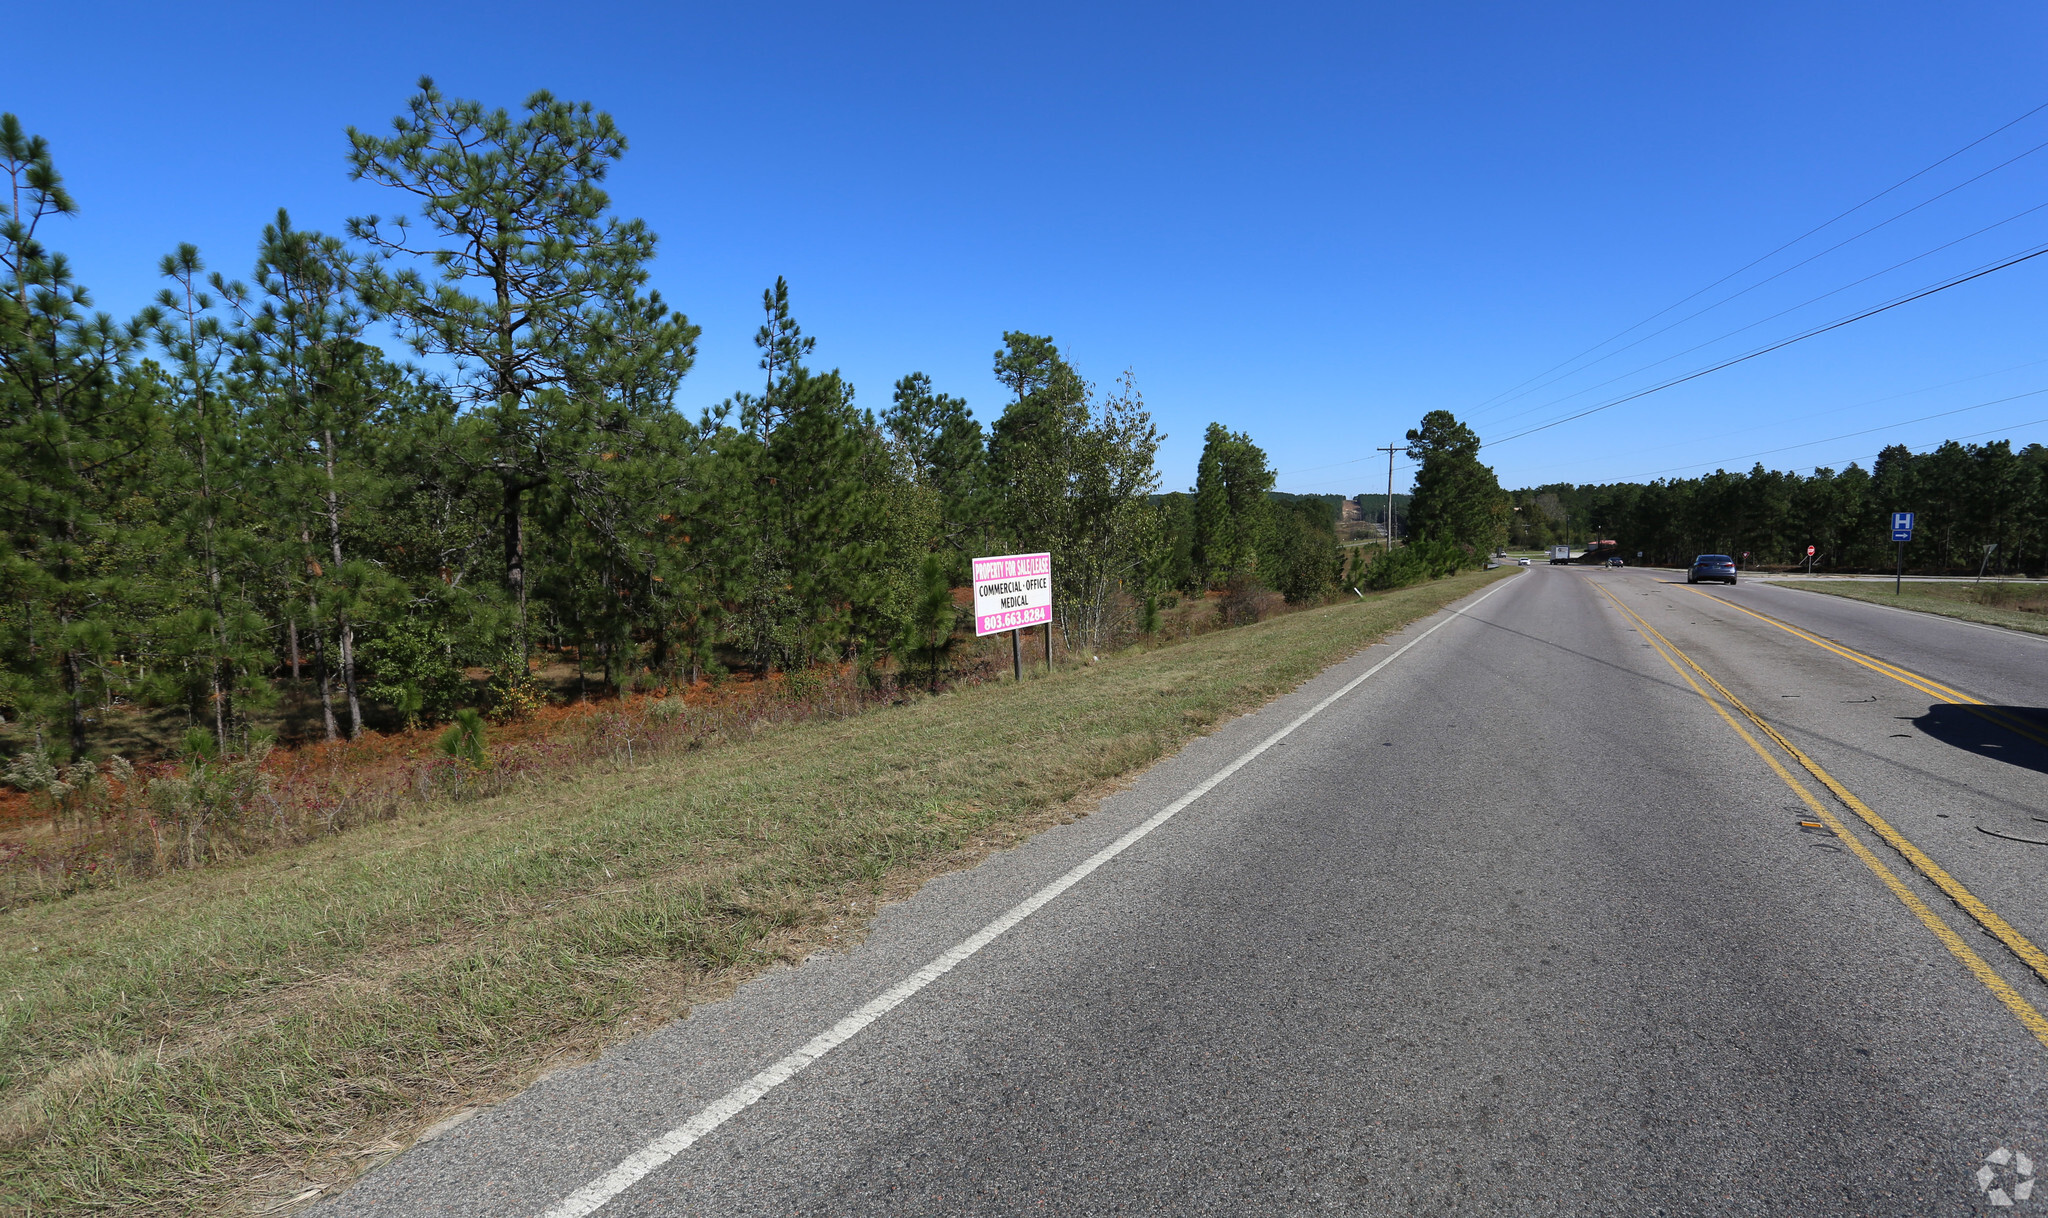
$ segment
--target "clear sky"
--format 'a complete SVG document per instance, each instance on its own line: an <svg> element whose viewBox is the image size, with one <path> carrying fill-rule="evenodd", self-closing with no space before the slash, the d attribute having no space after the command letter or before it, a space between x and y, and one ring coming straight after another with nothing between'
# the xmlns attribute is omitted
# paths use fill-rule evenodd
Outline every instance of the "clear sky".
<svg viewBox="0 0 2048 1218"><path fill-rule="evenodd" d="M345 127L384 127L426 72L451 94L514 107L538 87L611 111L631 142L610 186L619 212L644 217L663 239L654 284L705 330L681 403L692 411L753 383L760 290L782 273L822 365L840 367L877 410L900 375L918 369L992 419L1003 399L989 368L1004 329L1047 333L1099 385L1129 367L1169 439L1160 457L1167 488L1187 486L1209 421L1247 431L1268 450L1284 491L1350 492L1384 487L1386 460L1371 453L1438 407L1474 423L1504 484L1640 479L1752 464L1805 469L1953 436L2048 441L2047 256L1676 388L1517 440L1508 435L2048 242L2048 208L1967 236L2048 201L2045 109L1605 349L1642 344L1518 398L1517 387L2048 101L2048 10L2036 4L1390 5L632 5L628 4L42 4L13 12L0 104L48 139L84 211L49 232L108 311L127 316L156 292L155 261L182 240L197 243L214 268L246 275L260 227L283 205L300 225L339 231L347 215L395 210L396 199L345 178ZM1660 335L1643 336L1920 203L1921 208Z"/></svg>

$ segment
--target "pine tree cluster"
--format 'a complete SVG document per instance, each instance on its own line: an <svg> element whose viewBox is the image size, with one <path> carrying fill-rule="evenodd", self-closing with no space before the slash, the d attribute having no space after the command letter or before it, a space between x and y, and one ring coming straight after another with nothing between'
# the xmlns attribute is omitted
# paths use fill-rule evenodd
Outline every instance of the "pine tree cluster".
<svg viewBox="0 0 2048 1218"><path fill-rule="evenodd" d="M1157 596L1253 567L1295 597L1328 589L1335 550L1326 526L1297 547L1308 573L1288 582L1262 498L1272 476L1232 466L1230 536L1201 534L1202 579L1172 568L1188 546L1156 492L1159 434L1129 373L1098 393L1043 335L1006 332L992 369L1010 397L989 428L920 372L903 377L878 416L837 371L816 368L783 279L763 292L759 385L692 419L674 406L700 331L648 285L656 234L615 212L603 183L627 142L606 114L538 92L516 113L448 97L425 81L386 134L348 131L350 173L387 189L399 212L353 218L342 236L303 230L280 210L245 280L214 273L191 245L166 256L159 299L127 322L99 311L50 242L50 224L77 211L46 143L8 114L0 132L0 410L0 750L51 762L106 753L106 716L118 705L184 709L193 755L243 754L283 691L300 690L327 739L455 720L459 742L480 741L472 711L516 715L545 697L531 670L546 657L573 662L597 690L687 682L732 669L797 672L827 662L938 680L958 628L954 597L972 554L1048 549L1055 555L1057 630L1093 650L1156 621Z"/></svg>

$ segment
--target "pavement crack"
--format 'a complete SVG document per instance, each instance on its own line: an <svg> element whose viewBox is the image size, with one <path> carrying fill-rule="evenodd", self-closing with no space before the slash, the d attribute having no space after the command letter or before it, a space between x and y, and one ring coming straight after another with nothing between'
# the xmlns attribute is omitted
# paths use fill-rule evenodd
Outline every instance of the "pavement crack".
<svg viewBox="0 0 2048 1218"><path fill-rule="evenodd" d="M1979 832L1997 838L2027 844L2048 846L2048 840L2025 837L1980 825L1976 826Z"/></svg>

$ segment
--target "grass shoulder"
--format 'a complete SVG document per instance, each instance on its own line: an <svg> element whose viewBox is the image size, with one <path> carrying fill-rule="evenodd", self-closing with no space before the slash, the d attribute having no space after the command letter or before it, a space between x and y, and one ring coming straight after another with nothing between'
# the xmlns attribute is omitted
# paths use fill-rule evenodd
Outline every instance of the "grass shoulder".
<svg viewBox="0 0 2048 1218"><path fill-rule="evenodd" d="M941 871L963 866L1085 809L1086 800L1228 717L1251 709L1388 633L1515 571L1509 568L1446 579L1167 644L1141 647L1019 684L975 686L853 718L773 725L747 740L584 770L501 797L441 805L297 848L13 909L0 945L0 992L11 996L0 1031L0 1203L38 1215L115 1208L146 1213L253 1211L353 1177L453 1110L506 1097L545 1071L672 1018L772 964L857 938L871 912Z"/></svg>
<svg viewBox="0 0 2048 1218"><path fill-rule="evenodd" d="M2038 634L2048 634L2048 588L2034 584L1996 583L1907 583L1896 594L1890 582L1835 580L1778 580L1779 586L1923 612Z"/></svg>

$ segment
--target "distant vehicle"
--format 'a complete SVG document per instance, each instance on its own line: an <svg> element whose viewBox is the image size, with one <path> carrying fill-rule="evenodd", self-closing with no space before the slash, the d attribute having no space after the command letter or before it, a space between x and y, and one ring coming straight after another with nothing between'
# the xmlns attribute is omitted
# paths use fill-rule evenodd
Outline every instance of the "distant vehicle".
<svg viewBox="0 0 2048 1218"><path fill-rule="evenodd" d="M1687 583L1692 584L1708 581L1724 581L1731 585L1737 584L1738 580L1734 559L1728 555L1704 554L1696 557L1689 569Z"/></svg>
<svg viewBox="0 0 2048 1218"><path fill-rule="evenodd" d="M1619 556L1614 556L1607 559L1605 566L1618 568L1625 566L1624 559Z"/></svg>
<svg viewBox="0 0 2048 1218"><path fill-rule="evenodd" d="M1518 566L1527 567L1531 565L1531 560L1527 558L1521 558L1517 560Z"/></svg>
<svg viewBox="0 0 2048 1218"><path fill-rule="evenodd" d="M1571 555L1570 545L1556 545L1549 548L1549 561L1551 565L1560 565L1569 562Z"/></svg>

